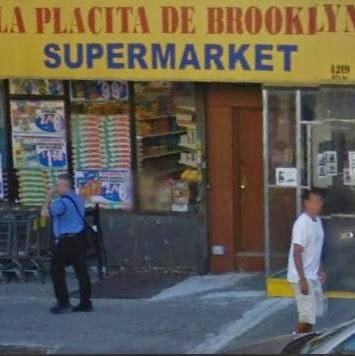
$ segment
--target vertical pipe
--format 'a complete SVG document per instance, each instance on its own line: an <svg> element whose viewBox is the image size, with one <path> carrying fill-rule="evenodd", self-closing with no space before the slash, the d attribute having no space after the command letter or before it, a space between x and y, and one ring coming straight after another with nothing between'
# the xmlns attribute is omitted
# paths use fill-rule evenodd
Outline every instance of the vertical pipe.
<svg viewBox="0 0 355 356"><path fill-rule="evenodd" d="M264 233L265 255L265 282L267 285L267 279L270 274L270 245L269 222L269 161L268 138L269 134L268 129L268 90L264 88L262 92L263 98L263 150L264 172L264 176L263 178L264 182L263 187L264 185Z"/></svg>
<svg viewBox="0 0 355 356"><path fill-rule="evenodd" d="M302 206L301 195L301 189L302 184L301 179L302 155L301 144L302 146L301 137L301 114L302 116L301 107L301 90L297 89L296 92L295 102L296 106L296 159L297 177L296 200L297 216L301 213Z"/></svg>

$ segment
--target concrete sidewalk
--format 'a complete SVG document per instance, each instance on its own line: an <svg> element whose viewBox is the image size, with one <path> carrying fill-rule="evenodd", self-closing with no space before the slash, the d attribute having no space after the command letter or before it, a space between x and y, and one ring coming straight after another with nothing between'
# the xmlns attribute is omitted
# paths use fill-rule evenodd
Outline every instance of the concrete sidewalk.
<svg viewBox="0 0 355 356"><path fill-rule="evenodd" d="M293 301L288 299L266 299L263 289L263 276L248 274L228 274L221 276L200 276L192 277L150 299L130 300L94 300L95 312L85 314L68 314L53 316L47 310L53 300L51 284L16 284L0 285L0 345L11 345L48 348L52 352L79 353L215 353L260 338L282 334L292 331L296 315ZM349 311L355 305L353 301L337 301L330 302L329 315L320 325L327 326L349 318ZM71 289L75 288L72 279L70 283Z"/></svg>

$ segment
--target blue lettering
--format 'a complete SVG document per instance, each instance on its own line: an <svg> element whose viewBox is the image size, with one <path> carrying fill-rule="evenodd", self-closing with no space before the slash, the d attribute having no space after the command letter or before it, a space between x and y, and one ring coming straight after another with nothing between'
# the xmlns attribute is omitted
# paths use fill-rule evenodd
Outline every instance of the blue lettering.
<svg viewBox="0 0 355 356"><path fill-rule="evenodd" d="M284 52L284 71L291 71L292 69L291 61L292 59L292 52L298 52L298 46L296 45L278 45L277 47L277 51L280 52Z"/></svg>
<svg viewBox="0 0 355 356"><path fill-rule="evenodd" d="M205 68L208 69L212 69L212 63L215 63L214 64L218 70L224 70L224 66L221 60L224 51L222 46L221 45L213 44L206 44L205 47Z"/></svg>
<svg viewBox="0 0 355 356"><path fill-rule="evenodd" d="M121 59L123 58L123 54L120 50L124 47L122 43L109 43L107 46L107 65L108 69L123 69L125 64L115 61L117 59Z"/></svg>
<svg viewBox="0 0 355 356"><path fill-rule="evenodd" d="M83 44L77 44L77 55L76 62L72 61L71 56L71 48L70 44L64 44L63 46L64 56L64 60L65 64L68 68L75 69L80 68L83 64Z"/></svg>
<svg viewBox="0 0 355 356"><path fill-rule="evenodd" d="M140 69L148 69L148 66L146 62L144 57L145 57L147 52L146 47L142 44L137 43L135 44L129 44L128 47L128 65L129 69L135 69L135 63L137 60L139 67L140 65Z"/></svg>
<svg viewBox="0 0 355 356"><path fill-rule="evenodd" d="M265 61L267 61L272 60L272 56L271 53L264 53L267 51L272 51L273 47L272 45L260 44L256 44L255 47L255 70L260 71L272 71L274 66L270 64L266 64Z"/></svg>
<svg viewBox="0 0 355 356"><path fill-rule="evenodd" d="M187 66L191 66L195 69L201 69L198 59L198 57L193 44L186 44L181 61L179 69L186 69Z"/></svg>
<svg viewBox="0 0 355 356"><path fill-rule="evenodd" d="M230 45L229 46L229 69L231 70L235 70L238 63L239 62L240 63L243 70L251 70L251 69L245 57L245 52L249 49L250 45L244 44L239 47L237 51L236 49L236 45L232 44Z"/></svg>
<svg viewBox="0 0 355 356"><path fill-rule="evenodd" d="M97 43L93 43L91 44L87 44L87 68L91 69L94 65L94 61L98 59L102 58L104 53L102 45Z"/></svg>
<svg viewBox="0 0 355 356"><path fill-rule="evenodd" d="M49 44L44 47L44 53L47 58L49 58L48 60L44 60L44 63L47 68L54 69L58 68L61 64L61 59L60 55L55 52L60 52L60 48L59 45L55 44L51 43L53 44Z"/></svg>
<svg viewBox="0 0 355 356"><path fill-rule="evenodd" d="M165 69L169 66L168 65L170 61L169 69L175 69L176 67L176 49L175 44L167 44L164 52L163 53L162 45L157 43L153 43L151 48L152 50L152 68L155 69Z"/></svg>

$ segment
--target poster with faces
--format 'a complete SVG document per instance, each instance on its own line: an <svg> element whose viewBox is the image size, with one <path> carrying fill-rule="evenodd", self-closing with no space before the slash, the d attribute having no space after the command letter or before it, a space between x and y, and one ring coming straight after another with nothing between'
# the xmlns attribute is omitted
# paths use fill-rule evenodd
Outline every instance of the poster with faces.
<svg viewBox="0 0 355 356"><path fill-rule="evenodd" d="M355 175L352 175L350 169L344 169L343 174L343 184L349 186L355 186Z"/></svg>
<svg viewBox="0 0 355 356"><path fill-rule="evenodd" d="M337 176L338 174L338 167L337 152L335 151L328 151L323 154L325 154L326 162L326 175L329 176Z"/></svg>
<svg viewBox="0 0 355 356"><path fill-rule="evenodd" d="M335 151L325 151L327 152L319 153L317 156L317 172L318 178L324 178L328 177L337 176L338 174L338 163L337 152Z"/></svg>

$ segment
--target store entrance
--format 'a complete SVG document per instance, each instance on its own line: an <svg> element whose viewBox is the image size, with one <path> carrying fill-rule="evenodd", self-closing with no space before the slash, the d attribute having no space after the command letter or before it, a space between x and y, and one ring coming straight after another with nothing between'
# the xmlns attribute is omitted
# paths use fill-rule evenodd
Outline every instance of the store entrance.
<svg viewBox="0 0 355 356"><path fill-rule="evenodd" d="M262 101L261 88L257 86L240 86L224 84L210 84L207 91L207 139L209 202L210 270L214 273L220 273L232 271L261 271L264 267L263 242L263 192Z"/></svg>

